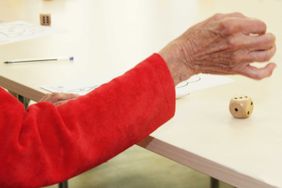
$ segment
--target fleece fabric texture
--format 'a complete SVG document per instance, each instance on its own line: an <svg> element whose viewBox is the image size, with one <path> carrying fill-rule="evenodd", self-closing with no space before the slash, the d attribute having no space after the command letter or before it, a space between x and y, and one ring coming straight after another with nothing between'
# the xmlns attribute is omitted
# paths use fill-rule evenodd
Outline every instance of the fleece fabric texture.
<svg viewBox="0 0 282 188"><path fill-rule="evenodd" d="M55 106L47 102L42 102L32 105L26 110L20 102L0 87L0 188L29 188L50 185L70 178L96 166L108 160L144 138L172 117L175 111L175 91L174 84L169 71L163 59L158 54L154 54L124 74L101 86L90 93L61 105Z"/></svg>

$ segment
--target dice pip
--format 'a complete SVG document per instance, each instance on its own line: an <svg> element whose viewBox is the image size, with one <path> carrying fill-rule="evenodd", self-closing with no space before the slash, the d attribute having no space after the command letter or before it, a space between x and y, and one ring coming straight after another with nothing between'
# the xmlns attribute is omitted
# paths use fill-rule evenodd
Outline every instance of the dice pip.
<svg viewBox="0 0 282 188"><path fill-rule="evenodd" d="M230 100L229 109L234 118L241 118L239 119L247 118L252 114L254 105L252 99L248 96L241 96L237 97L234 97Z"/></svg>

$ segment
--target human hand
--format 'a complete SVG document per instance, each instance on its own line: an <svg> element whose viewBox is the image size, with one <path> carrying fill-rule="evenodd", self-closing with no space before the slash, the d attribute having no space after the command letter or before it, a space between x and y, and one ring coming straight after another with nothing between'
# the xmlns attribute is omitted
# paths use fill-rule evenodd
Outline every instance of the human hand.
<svg viewBox="0 0 282 188"><path fill-rule="evenodd" d="M65 103L70 100L77 98L80 95L68 93L50 93L52 94L47 94L42 98L41 98L39 102L49 102L55 105L59 105Z"/></svg>
<svg viewBox="0 0 282 188"><path fill-rule="evenodd" d="M217 14L206 20L190 28L182 35L170 43L164 48L159 53L167 63L176 84L187 79L191 76L199 73L222 74L240 74L257 80L262 79L271 75L276 65L273 63L269 63L260 69L250 64L256 62L264 62L270 60L275 53L276 49L275 42L275 36L270 33L266 33L266 24L260 20L249 18L239 13L232 13L230 14Z"/></svg>

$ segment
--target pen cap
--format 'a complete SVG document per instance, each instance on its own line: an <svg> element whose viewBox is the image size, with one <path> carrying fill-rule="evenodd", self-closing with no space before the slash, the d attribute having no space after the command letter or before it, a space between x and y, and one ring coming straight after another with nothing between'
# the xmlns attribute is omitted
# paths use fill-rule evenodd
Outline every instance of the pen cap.
<svg viewBox="0 0 282 188"><path fill-rule="evenodd" d="M68 61L73 62L74 61L74 57L72 56L70 57L61 57L56 59L59 61Z"/></svg>

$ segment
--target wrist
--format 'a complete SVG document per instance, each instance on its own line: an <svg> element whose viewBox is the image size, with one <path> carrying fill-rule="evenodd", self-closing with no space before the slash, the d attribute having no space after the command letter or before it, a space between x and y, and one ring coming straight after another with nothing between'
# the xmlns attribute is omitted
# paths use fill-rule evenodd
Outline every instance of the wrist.
<svg viewBox="0 0 282 188"><path fill-rule="evenodd" d="M175 86L179 83L185 80L186 80L194 74L190 69L189 70L185 64L185 59L181 57L183 56L181 51L177 44L176 44L172 42L164 48L159 52L160 56L163 58L166 63L169 70L174 81Z"/></svg>

